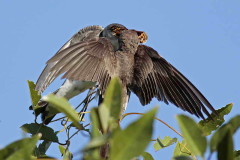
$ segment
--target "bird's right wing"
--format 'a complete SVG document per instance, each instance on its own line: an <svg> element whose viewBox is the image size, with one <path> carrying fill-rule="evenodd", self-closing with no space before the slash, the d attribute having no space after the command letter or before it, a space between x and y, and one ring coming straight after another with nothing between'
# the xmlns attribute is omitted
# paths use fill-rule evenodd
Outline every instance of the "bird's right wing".
<svg viewBox="0 0 240 160"><path fill-rule="evenodd" d="M174 67L162 57L152 48L144 45L139 45L138 49L135 56L134 79L135 80L131 86L131 90L139 97L140 101L143 105L150 103L151 99L154 97L161 101L163 101L166 103L170 102L174 104L184 110L190 112L188 113L194 114L198 117L204 118L202 111L209 116L210 116L209 112L208 112L207 108L216 113L215 109L212 106L199 90L182 74Z"/></svg>
<svg viewBox="0 0 240 160"><path fill-rule="evenodd" d="M104 28L100 26L94 25L96 26L89 26L82 29L78 32L72 36L72 38L65 43L58 51L56 54L65 49L75 44L83 41L87 41L94 38L98 37L100 33L101 33ZM48 86L53 81L47 82L47 77L49 77L49 75L53 66L58 62L56 61L55 61L51 63L47 63L46 67L44 69L38 79L36 83L36 88L35 88L39 93L39 94L43 92Z"/></svg>

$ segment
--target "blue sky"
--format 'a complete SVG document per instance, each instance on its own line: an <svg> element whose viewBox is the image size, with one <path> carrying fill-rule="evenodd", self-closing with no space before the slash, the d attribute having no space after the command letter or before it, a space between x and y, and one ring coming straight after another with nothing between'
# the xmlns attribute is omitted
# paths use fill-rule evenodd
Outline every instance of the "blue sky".
<svg viewBox="0 0 240 160"><path fill-rule="evenodd" d="M216 109L220 108L229 103L234 103L234 107L232 113L227 116L227 120L234 115L239 114L240 86L240 76L239 72L240 64L240 21L239 17L240 13L239 7L240 3L238 0L226 1L206 0L196 1L192 0L172 1L152 1L136 0L128 1L124 0L120 1L79 1L75 0L69 1L29 1L31 0L19 1L0 1L0 30L1 58L0 69L1 67L0 81L2 85L0 92L1 98L0 126L1 130L0 141L1 147L23 136L19 127L23 124L33 122L34 117L28 109L30 101L27 84L27 80L36 81L45 65L46 61L76 32L83 27L90 25L98 25L105 26L111 23L120 23L128 27L147 32L149 37L147 44L157 50L160 54L177 68L196 85L209 100ZM129 106L126 112L145 112L155 106L160 106L158 117L174 127L178 129L175 116L183 113L189 115L172 105L168 106L154 99L150 105L142 107L138 101L137 97L133 95L130 100ZM155 125L154 138L168 136L179 138L176 134L161 124L156 122ZM159 158L170 159L174 147L172 147L155 152L151 143L147 150L152 153L155 158ZM80 134L71 146L72 151L76 152L82 147L81 143L86 143L86 138ZM62 82L59 78L58 80L46 90L45 94L49 93L59 87ZM55 144L48 153L53 156L59 157L59 153ZM129 116L122 122L125 126L138 116ZM80 101L82 96L71 101L74 106ZM240 134L235 135L235 140L240 139ZM236 145L236 149L240 149L240 144ZM51 125L53 127L57 128L57 126Z"/></svg>

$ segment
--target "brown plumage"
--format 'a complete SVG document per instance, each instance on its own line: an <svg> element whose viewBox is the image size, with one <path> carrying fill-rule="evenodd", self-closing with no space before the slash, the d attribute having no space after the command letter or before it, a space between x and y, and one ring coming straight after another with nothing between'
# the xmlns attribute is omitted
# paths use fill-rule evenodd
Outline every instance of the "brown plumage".
<svg viewBox="0 0 240 160"><path fill-rule="evenodd" d="M163 58L152 48L141 44L147 40L147 34L144 32L133 30L129 30L121 24L111 24L104 29L99 27L96 27L81 33L79 38L69 45L64 47L58 52L47 62L47 66L40 77L38 81L36 89L41 92L57 77L62 74L65 74L61 77L73 81L87 81L96 82L102 95L104 95L107 86L112 78L116 76L120 78L123 86L123 111L125 110L129 97L130 91L134 92L138 97L142 105L148 104L154 97L168 104L170 102L183 110L202 118L204 118L202 112L209 116L210 116L207 108L216 113L216 111L208 101L195 86L174 67Z"/></svg>
<svg viewBox="0 0 240 160"><path fill-rule="evenodd" d="M209 112L207 111L206 107L210 109L211 111L215 112L215 110L205 97L201 93L193 84L174 67L158 54L155 50L150 47L143 45L139 45L137 52L135 55L134 80L129 88L139 97L140 102L144 105L149 104L153 97L156 97L157 99L166 103L170 102L179 107L183 110L195 115L198 117L204 118L202 111L209 116L210 116Z"/></svg>

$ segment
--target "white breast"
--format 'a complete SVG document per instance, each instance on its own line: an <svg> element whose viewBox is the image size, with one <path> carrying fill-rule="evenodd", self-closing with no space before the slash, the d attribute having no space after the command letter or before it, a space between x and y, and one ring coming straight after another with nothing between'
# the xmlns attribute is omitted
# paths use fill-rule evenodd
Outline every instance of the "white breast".
<svg viewBox="0 0 240 160"><path fill-rule="evenodd" d="M70 80L66 80L65 82L60 88L56 94L56 96L63 97L67 98L65 99L70 99L85 91L86 90L91 88L95 86L96 84L96 82L83 81L79 81L73 80L75 81Z"/></svg>

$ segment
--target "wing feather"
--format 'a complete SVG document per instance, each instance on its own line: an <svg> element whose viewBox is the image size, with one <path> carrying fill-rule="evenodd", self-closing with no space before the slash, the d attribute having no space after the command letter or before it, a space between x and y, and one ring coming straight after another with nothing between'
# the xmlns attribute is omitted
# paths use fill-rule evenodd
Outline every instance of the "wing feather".
<svg viewBox="0 0 240 160"><path fill-rule="evenodd" d="M54 61L58 61L52 67L50 73L45 82L48 83L54 80L58 76L64 73L62 78L66 78L72 80L87 81L91 81L98 82L100 86L102 94L105 90L111 78L110 75L115 75L111 72L113 64L111 60L112 58L114 50L110 42L107 38L101 37L90 40L86 42L80 42L61 51L56 55L51 58L47 63L53 63ZM45 85L47 84L42 84Z"/></svg>
<svg viewBox="0 0 240 160"><path fill-rule="evenodd" d="M62 51L68 49L69 46L76 46L76 48L75 47L69 48L72 50L78 49L77 47L79 47L78 45L74 45L80 42L87 41L96 37L99 37L100 32L102 32L103 28L100 26L94 25L96 26L89 26L82 29L78 32L72 36L72 38L65 43L59 50L55 55L58 55L65 56L64 54L60 54L61 52ZM39 93L39 94L43 92L48 86L56 77L60 71L55 71L53 68L53 66L55 66L58 61L56 60L60 58L61 57L56 56L55 59L51 59L51 63L50 61L48 61L46 66L39 77L36 83L36 88L35 88ZM62 69L61 71L65 71L67 70L69 66L65 66L67 67L62 67ZM74 50L73 53L75 53Z"/></svg>
<svg viewBox="0 0 240 160"><path fill-rule="evenodd" d="M159 100L166 103L170 102L181 108L183 110L188 111L188 112L204 119L202 112L203 111L207 116L211 116L208 111L207 108L211 110L212 112L216 113L215 109L212 106L209 102L197 88L182 74L174 67L158 54L155 50L150 47L143 45L139 45L138 49L135 55L134 78L133 84L129 88L139 97L140 101L143 105L150 103L151 99L155 97Z"/></svg>

